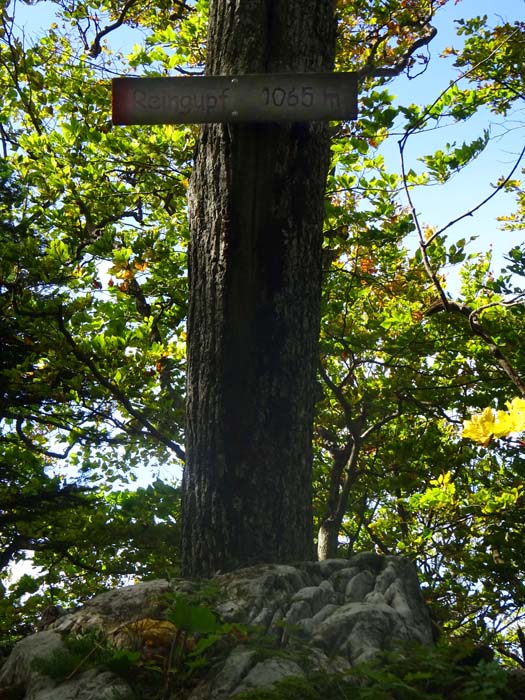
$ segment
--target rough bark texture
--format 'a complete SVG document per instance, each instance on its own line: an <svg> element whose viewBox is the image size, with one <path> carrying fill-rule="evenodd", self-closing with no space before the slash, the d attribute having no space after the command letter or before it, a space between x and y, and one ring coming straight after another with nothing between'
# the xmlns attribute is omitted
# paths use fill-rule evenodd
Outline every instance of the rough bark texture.
<svg viewBox="0 0 525 700"><path fill-rule="evenodd" d="M191 241L189 255L190 297L188 347L187 463L184 476L183 567L185 575L200 576L262 562L281 562L312 558L311 492L311 437L320 306L322 224L325 181L330 156L326 125L318 123L210 125L201 130L189 198ZM335 27L333 0L211 0L207 70L210 75L298 71L330 71L333 66Z"/></svg>

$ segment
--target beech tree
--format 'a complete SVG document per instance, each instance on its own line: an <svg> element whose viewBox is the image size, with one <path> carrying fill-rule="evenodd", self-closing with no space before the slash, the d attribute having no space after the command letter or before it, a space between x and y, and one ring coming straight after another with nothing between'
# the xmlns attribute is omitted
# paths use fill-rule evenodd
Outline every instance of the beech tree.
<svg viewBox="0 0 525 700"><path fill-rule="evenodd" d="M205 127L200 134L189 196L190 226L186 462L183 489L183 571L194 576L254 563L308 559L313 556L311 499L312 433L319 332L325 183L330 160L328 124L311 122L282 125L230 125ZM209 8L206 71L210 74L329 71L334 67L336 31L334 0L243 0L234 6L211 0ZM369 12L378 14L379 28L370 27L367 48L356 50L357 31L345 36L361 66L361 75L395 75L405 68L416 49L429 42L435 32L429 24L436 5L431 1L418 8L408 2L398 8L360 7L342 1L338 7L350 30L357 26L364 36ZM393 9L401 12L394 22Z"/></svg>
<svg viewBox="0 0 525 700"><path fill-rule="evenodd" d="M311 476L314 393L320 313L321 261L324 193L329 160L328 125L321 123L210 125L200 133L189 198L190 230L189 270L187 456L184 481L183 571L198 576L253 563L312 558ZM328 71L333 69L335 46L334 2L247 0L233 5L218 1L210 3L207 68L209 74Z"/></svg>

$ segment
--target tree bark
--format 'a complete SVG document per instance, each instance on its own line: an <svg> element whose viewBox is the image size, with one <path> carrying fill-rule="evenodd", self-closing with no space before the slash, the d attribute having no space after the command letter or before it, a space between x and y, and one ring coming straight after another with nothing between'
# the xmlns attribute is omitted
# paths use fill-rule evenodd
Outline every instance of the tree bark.
<svg viewBox="0 0 525 700"><path fill-rule="evenodd" d="M183 575L204 576L256 563L309 559L313 557L311 502L312 428L320 310L322 225L326 176L329 163L329 143L326 123L207 125L201 129L188 201L191 236L189 251L188 381L186 465L183 482ZM335 29L333 0L210 0L207 74L226 75L247 73L329 71L333 68Z"/></svg>
<svg viewBox="0 0 525 700"><path fill-rule="evenodd" d="M337 523L330 519L326 519L321 524L319 528L318 535L317 558L320 561L337 557L338 543L339 527Z"/></svg>
<svg viewBox="0 0 525 700"><path fill-rule="evenodd" d="M334 455L334 461L330 475L330 482L329 495L326 505L326 511L325 516L321 523L318 533L317 555L319 560L336 557L339 545L339 534L345 513L347 510L350 491L357 480L358 476L357 466L362 442L358 436L354 435L348 439L347 444Z"/></svg>

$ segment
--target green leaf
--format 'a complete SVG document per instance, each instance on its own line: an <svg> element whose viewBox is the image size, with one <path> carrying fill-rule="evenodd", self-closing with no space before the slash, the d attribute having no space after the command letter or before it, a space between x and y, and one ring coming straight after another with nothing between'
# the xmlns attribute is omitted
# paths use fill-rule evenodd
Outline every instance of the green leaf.
<svg viewBox="0 0 525 700"><path fill-rule="evenodd" d="M214 613L209 609L205 607L189 605L184 599L178 598L173 609L172 608L166 618L179 629L183 630L191 635L196 634L211 634L217 631L220 626Z"/></svg>

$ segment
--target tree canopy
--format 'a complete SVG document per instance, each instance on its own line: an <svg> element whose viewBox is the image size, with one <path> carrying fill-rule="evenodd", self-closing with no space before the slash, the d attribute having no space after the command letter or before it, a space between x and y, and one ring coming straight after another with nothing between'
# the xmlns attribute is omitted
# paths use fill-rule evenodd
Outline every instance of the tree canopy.
<svg viewBox="0 0 525 700"><path fill-rule="evenodd" d="M314 518L320 556L343 556L365 549L410 556L417 562L425 592L437 623L446 631L491 639L507 657L524 663L517 641L523 615L524 541L523 446L519 439L493 444L461 437L463 423L490 406L504 412L507 401L525 399L523 334L525 247L512 247L502 265L454 227L505 192L515 196L515 207L501 209L501 230L523 229L525 208L519 114L523 99L525 22L514 18L494 24L486 17L467 17L456 24L457 40L440 56L430 57L435 21L447 8L446 0L338 0L336 70L356 70L360 77L359 120L330 126L331 168L325 199L321 333L314 431ZM0 28L0 143L0 345L0 559L1 571L0 629L7 642L25 631L48 604L66 604L130 577L168 576L180 572L180 472L184 459L188 240L187 191L198 131L196 125L116 128L110 122L110 78L116 75L170 75L201 71L206 57L207 2L101 2L55 2L48 24L26 35L19 22L20 2L3 7ZM488 126L496 117L514 131L513 151L504 166L496 162L485 190L439 230L416 208L417 192L426 187L435 191L476 166L494 137ZM430 103L417 102L417 85L430 61L448 61L455 78L439 87ZM409 159L418 135L431 131L437 135L434 151ZM467 141L455 140L454 131L481 117L485 126ZM404 104L395 98L397 83L412 77L414 102ZM10 579L10 566L30 558L35 568L18 580ZM396 164L384 154L392 142L400 154Z"/></svg>

